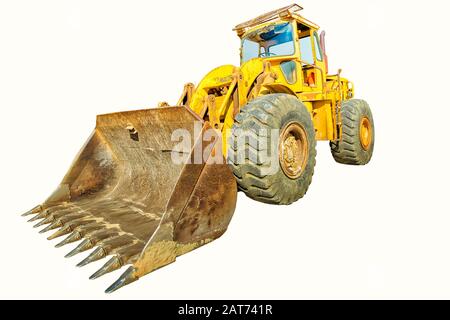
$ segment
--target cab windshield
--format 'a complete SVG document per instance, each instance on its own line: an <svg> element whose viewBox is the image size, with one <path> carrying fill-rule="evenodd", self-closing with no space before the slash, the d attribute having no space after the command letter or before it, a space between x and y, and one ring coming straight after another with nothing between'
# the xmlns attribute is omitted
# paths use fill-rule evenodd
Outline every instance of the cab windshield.
<svg viewBox="0 0 450 320"><path fill-rule="evenodd" d="M265 58L265 57L288 56L295 54L295 47L293 39L292 23L283 23L281 24L275 24L264 27L255 31L251 32L242 39L242 53L241 62L244 63L252 59L260 57Z"/></svg>

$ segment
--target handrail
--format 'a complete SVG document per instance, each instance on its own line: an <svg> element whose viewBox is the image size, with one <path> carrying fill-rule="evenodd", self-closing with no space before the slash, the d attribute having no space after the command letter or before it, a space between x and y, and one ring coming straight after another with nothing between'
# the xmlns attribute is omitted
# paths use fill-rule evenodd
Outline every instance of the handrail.
<svg viewBox="0 0 450 320"><path fill-rule="evenodd" d="M269 12L259 16L253 19L240 24L236 26L233 30L234 31L238 31L264 23L279 18L277 17L289 16L296 12L303 10L304 9L300 6L296 4L294 4Z"/></svg>

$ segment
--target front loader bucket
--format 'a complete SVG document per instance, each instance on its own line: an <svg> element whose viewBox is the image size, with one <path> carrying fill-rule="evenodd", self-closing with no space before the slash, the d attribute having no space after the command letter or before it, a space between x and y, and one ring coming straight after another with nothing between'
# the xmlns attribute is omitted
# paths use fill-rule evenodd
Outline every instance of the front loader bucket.
<svg viewBox="0 0 450 320"><path fill-rule="evenodd" d="M212 141L221 141L220 136L192 112L183 106L117 113L98 116L96 128L56 191L44 203L23 215L34 215L30 221L39 221L35 227L45 226L40 233L55 230L48 240L63 236L67 236L57 247L81 240L75 249L68 253L67 258L91 249L92 253L77 265L82 266L109 256L110 260L90 278L94 279L125 266L130 265L119 279L105 291L112 292L123 286L135 281L142 276L175 261L176 257L195 249L221 236L226 230L235 209L237 193L236 182L225 162L215 163L209 162L221 147L203 138L205 132L214 132ZM176 129L182 129L191 136L192 147L182 152L175 147L180 143L170 138ZM173 153L184 161L173 161Z"/></svg>

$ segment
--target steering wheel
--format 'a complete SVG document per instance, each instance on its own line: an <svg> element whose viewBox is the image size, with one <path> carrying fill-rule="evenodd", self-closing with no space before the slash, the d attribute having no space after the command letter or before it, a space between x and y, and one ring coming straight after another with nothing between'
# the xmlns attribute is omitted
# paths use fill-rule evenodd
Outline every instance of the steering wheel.
<svg viewBox="0 0 450 320"><path fill-rule="evenodd" d="M260 57L265 57L276 56L276 55L275 53L267 52L262 52L264 53L260 53L259 56Z"/></svg>

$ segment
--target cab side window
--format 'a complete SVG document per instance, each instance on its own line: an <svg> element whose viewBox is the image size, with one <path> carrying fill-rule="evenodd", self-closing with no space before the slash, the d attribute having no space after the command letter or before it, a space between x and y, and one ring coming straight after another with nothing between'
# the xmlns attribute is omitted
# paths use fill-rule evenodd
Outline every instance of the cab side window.
<svg viewBox="0 0 450 320"><path fill-rule="evenodd" d="M301 60L306 63L310 64L314 64L314 58L312 44L311 38L312 37L308 36L299 40L300 50Z"/></svg>

